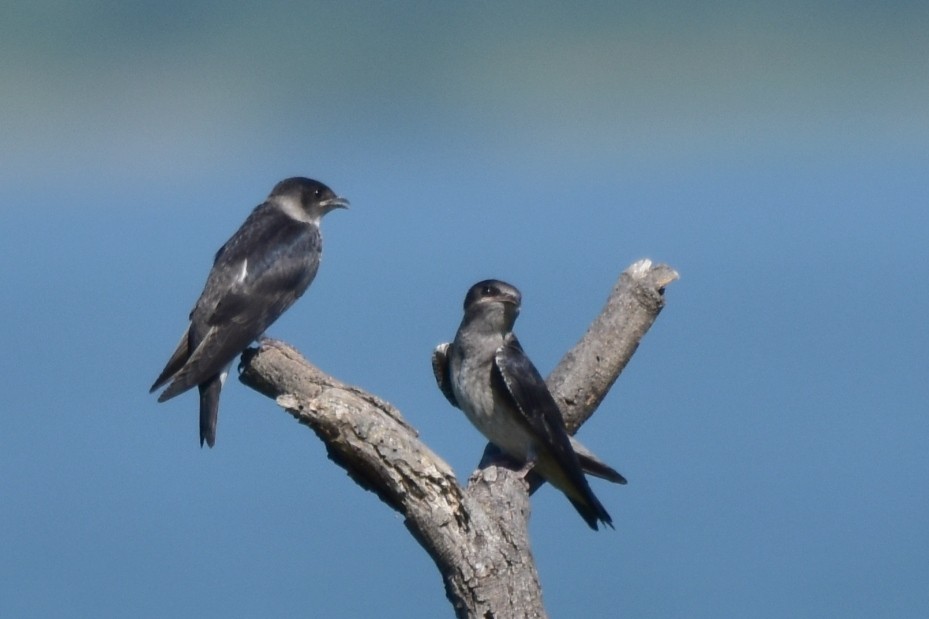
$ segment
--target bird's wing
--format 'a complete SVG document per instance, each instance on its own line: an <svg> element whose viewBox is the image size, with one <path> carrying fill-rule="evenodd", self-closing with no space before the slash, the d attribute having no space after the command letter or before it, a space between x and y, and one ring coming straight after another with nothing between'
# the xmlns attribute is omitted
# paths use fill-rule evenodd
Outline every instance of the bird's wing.
<svg viewBox="0 0 929 619"><path fill-rule="evenodd" d="M190 324L183 335L174 352L159 376L149 390L151 394L169 381L177 371L181 369L190 355L189 342Z"/></svg>
<svg viewBox="0 0 929 619"><path fill-rule="evenodd" d="M437 385L443 394L454 407L459 408L457 400L451 387L449 368L448 353L451 343L442 343L435 348L432 357L432 367Z"/></svg>
<svg viewBox="0 0 929 619"><path fill-rule="evenodd" d="M249 225L249 220L218 252L203 293L191 314L191 321L197 316L208 325L220 325L232 322L257 330L256 337L304 292L318 271L321 240L318 227L295 221L281 213L270 211Z"/></svg>
<svg viewBox="0 0 929 619"><path fill-rule="evenodd" d="M626 484L627 481L624 476L601 460L573 436L569 436L570 441L573 449L577 455L582 469L586 474L591 475L619 484Z"/></svg>
<svg viewBox="0 0 929 619"><path fill-rule="evenodd" d="M320 241L318 228L293 221L285 216L275 217L270 215L249 227L247 222L218 252L204 290L191 313L191 353L185 364L174 376L172 382L158 400L164 401L209 379L221 371L254 340L260 336L309 286L318 268Z"/></svg>
<svg viewBox="0 0 929 619"><path fill-rule="evenodd" d="M569 465L580 473L577 457L572 448L560 410L538 371L525 354L516 337L510 333L503 345L496 352L494 359L495 373L502 382L515 410L519 412L524 422L539 439L552 450L553 454L562 465Z"/></svg>
<svg viewBox="0 0 929 619"><path fill-rule="evenodd" d="M557 464L559 475L564 476L565 491L569 499L591 528L596 529L598 520L612 527L611 518L592 491L584 475L578 456L574 451L560 411L540 374L525 354L514 334L508 334L504 343L496 352L493 365L492 380L499 380L504 388L496 391L510 395L510 403Z"/></svg>

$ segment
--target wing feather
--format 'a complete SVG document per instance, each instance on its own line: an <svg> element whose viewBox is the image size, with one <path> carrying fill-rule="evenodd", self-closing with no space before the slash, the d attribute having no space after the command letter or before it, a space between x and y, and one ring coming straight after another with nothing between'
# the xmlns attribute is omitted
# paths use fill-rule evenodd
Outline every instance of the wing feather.
<svg viewBox="0 0 929 619"><path fill-rule="evenodd" d="M512 400L514 407L520 414L523 421L543 443L552 447L560 463L567 464L573 461L576 467L577 458L571 446L561 413L544 380L524 352L515 335L509 334L503 346L497 350L494 360L494 366Z"/></svg>
<svg viewBox="0 0 929 619"><path fill-rule="evenodd" d="M219 373L303 294L315 276L319 263L321 240L318 227L294 220L267 203L255 209L243 225L217 253L203 292L191 312L190 340L186 362L172 374L173 381L158 399L164 401L210 379ZM247 273L243 278L243 264L247 259ZM162 382L168 377L159 377Z"/></svg>
<svg viewBox="0 0 929 619"><path fill-rule="evenodd" d="M456 408L460 408L451 386L451 382L448 356L450 348L453 345L449 343L442 343L435 348L432 357L432 367L437 385L448 401Z"/></svg>
<svg viewBox="0 0 929 619"><path fill-rule="evenodd" d="M511 398L513 407L538 439L539 444L545 446L550 457L556 462L559 474L564 476L568 488L563 488L571 502L592 529L596 529L598 520L612 527L612 519L592 491L584 475L580 461L571 444L561 412L538 371L525 354L515 335L511 333L506 336L505 344L497 350L494 360L495 373L502 382Z"/></svg>

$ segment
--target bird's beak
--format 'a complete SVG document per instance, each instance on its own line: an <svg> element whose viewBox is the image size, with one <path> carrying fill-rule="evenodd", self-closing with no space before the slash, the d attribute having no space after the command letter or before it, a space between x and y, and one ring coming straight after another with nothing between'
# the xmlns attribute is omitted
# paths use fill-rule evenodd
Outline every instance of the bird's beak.
<svg viewBox="0 0 929 619"><path fill-rule="evenodd" d="M512 328L512 322L515 321L520 312L521 300L520 295L516 294L504 293L499 300L503 303L504 313L510 323L510 328Z"/></svg>
<svg viewBox="0 0 929 619"><path fill-rule="evenodd" d="M521 297L518 295L514 295L510 293L505 293L500 296L500 301L514 306L518 309L521 304Z"/></svg>
<svg viewBox="0 0 929 619"><path fill-rule="evenodd" d="M320 204L328 211L337 208L343 208L348 209L350 205L350 201L345 198L341 197L336 197L324 201Z"/></svg>

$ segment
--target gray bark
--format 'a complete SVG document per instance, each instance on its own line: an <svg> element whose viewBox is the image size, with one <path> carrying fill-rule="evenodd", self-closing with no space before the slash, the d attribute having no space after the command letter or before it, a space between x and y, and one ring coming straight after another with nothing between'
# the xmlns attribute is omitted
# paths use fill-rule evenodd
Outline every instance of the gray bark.
<svg viewBox="0 0 929 619"><path fill-rule="evenodd" d="M545 617L541 587L528 539L529 491L539 486L538 477L525 478L493 459L493 450L486 450L480 467L462 488L448 464L426 446L396 408L376 396L326 375L285 343L265 339L259 348L244 352L240 381L273 399L300 422L312 428L325 444L330 458L345 469L360 486L376 493L385 503L402 515L409 531L434 560L444 580L447 595L458 617ZM664 305L663 288L678 277L672 268L642 260L633 264L620 276L606 304L578 344L565 355L546 382L562 408L571 433L592 415Z"/></svg>

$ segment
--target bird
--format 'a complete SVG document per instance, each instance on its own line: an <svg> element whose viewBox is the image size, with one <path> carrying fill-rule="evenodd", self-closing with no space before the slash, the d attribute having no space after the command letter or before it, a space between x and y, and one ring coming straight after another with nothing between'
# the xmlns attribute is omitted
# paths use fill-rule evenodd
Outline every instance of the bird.
<svg viewBox="0 0 929 619"><path fill-rule="evenodd" d="M196 386L199 391L200 445L214 446L220 393L232 361L255 340L307 290L318 270L322 247L320 224L322 217L334 209L349 207L349 201L337 195L322 182L303 177L291 177L277 183L264 201L253 209L242 225L217 251L203 290L189 315L189 324L174 352L150 389L150 394L166 385L157 402L164 402Z"/></svg>
<svg viewBox="0 0 929 619"><path fill-rule="evenodd" d="M464 303L464 315L453 342L440 344L433 352L432 365L438 387L453 406L462 410L471 423L496 447L511 458L525 463L523 475L532 469L562 491L591 528L596 531L600 522L613 528L612 518L590 488L584 472L621 484L627 483L623 476L598 460L569 437L560 410L539 372L525 353L513 330L521 305L521 293L515 286L499 280L489 279L474 284L468 291Z"/></svg>

